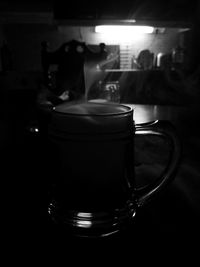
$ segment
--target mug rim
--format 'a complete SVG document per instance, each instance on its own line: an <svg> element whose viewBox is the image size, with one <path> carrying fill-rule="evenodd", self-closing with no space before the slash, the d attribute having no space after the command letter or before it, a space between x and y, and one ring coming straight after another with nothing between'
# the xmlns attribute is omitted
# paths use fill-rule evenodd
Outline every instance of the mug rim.
<svg viewBox="0 0 200 267"><path fill-rule="evenodd" d="M123 107L127 109L126 111L117 112L103 113L91 113L93 114L87 113L75 113L68 111L70 112L65 112L57 110L55 109L65 104L58 105L54 107L53 108L53 112L54 112L60 115L67 116L78 116L76 117L82 116L80 117L85 116L83 117L87 116L92 117L90 116L101 117L115 116L126 115L134 112L132 107L125 104L110 102L100 103L86 102L82 102L73 101L73 103L71 102L66 104L68 107L68 105L73 106L73 104L88 103L91 105L96 104L103 106L112 106L110 105L116 106Z"/></svg>

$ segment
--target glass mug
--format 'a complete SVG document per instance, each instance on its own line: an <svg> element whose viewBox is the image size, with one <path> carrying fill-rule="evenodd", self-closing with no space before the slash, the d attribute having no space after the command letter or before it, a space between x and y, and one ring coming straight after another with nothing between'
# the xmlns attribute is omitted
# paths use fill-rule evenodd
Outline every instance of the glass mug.
<svg viewBox="0 0 200 267"><path fill-rule="evenodd" d="M150 199L158 192L162 189L175 177L180 155L180 147L179 140L171 123L167 121L155 121L150 123L140 124L135 124L133 118L133 109L126 105L114 103L70 102L54 107L50 124L48 130L48 137L53 152L51 157L53 157L56 170L56 174L51 184L48 207L48 211L51 221L63 226L75 235L86 237L100 237L110 235L119 231L125 227L133 219L136 214L137 209ZM135 180L134 161L134 140L135 135L154 135L166 138L169 142L171 151L168 163L165 170L162 175L153 182L142 188L137 188Z"/></svg>

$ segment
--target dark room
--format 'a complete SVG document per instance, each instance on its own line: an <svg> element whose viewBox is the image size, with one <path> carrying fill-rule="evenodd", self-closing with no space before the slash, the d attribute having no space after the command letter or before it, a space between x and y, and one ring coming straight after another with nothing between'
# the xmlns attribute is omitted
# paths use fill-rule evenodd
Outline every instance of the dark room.
<svg viewBox="0 0 200 267"><path fill-rule="evenodd" d="M124 259L123 266L134 264L136 260L145 260L145 256L149 252L152 262L162 256L162 261L176 257L181 260L191 254L190 260L199 259L198 255L200 235L200 48L200 2L196 0L171 0L165 1L151 0L87 0L83 1L45 0L38 1L12 0L0 0L0 136L2 183L2 216L5 227L6 237L3 242L9 253L12 249L19 258L25 259L25 255L34 259L40 254L47 259L60 256L68 262L71 256L72 262L89 263L94 255L93 265L109 256L117 262L120 257Z"/></svg>

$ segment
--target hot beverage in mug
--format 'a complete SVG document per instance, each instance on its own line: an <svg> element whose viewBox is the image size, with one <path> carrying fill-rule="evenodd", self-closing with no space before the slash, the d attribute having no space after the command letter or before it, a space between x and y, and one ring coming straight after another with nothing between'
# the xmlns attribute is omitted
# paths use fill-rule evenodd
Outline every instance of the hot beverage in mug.
<svg viewBox="0 0 200 267"><path fill-rule="evenodd" d="M169 183L174 177L178 165L180 152L180 146L173 127L168 121L157 121L140 125L134 123L133 108L122 104L110 103L78 102L69 102L57 106L53 109L51 121L49 125L48 133L49 141L52 147L54 160L57 171L51 184L50 197L48 210L51 218L55 223L63 225L76 235L85 236L105 236L119 231L128 221L132 220L136 213L138 208ZM137 187L135 182L134 159L134 149L135 135L154 135L165 138L169 141L169 147L171 151L168 164L162 176L152 183L141 189Z"/></svg>

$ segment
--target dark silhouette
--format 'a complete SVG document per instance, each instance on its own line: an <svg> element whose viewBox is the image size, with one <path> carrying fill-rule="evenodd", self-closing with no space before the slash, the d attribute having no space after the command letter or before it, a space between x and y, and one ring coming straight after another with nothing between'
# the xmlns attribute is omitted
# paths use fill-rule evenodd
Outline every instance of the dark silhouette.
<svg viewBox="0 0 200 267"><path fill-rule="evenodd" d="M2 71L8 71L13 70L13 66L12 53L10 47L8 45L6 39L5 41L4 39L3 44L1 48L1 57Z"/></svg>
<svg viewBox="0 0 200 267"><path fill-rule="evenodd" d="M79 99L83 96L85 90L84 77L84 70L85 48L85 44L76 40L72 40L63 44L56 50L50 52L49 49L48 42L44 41L41 44L42 47L41 52L41 63L42 63L44 83L41 86L38 98L39 103L45 103L49 105L56 105L63 101ZM57 71L52 72L50 69L51 65L57 65Z"/></svg>
<svg viewBox="0 0 200 267"><path fill-rule="evenodd" d="M56 81L57 93L59 94L66 90L70 91L71 98L75 99L79 98L83 95L85 91L84 84L84 70L85 48L85 44L81 42L74 40L71 41L63 44L57 52L58 66L58 70L56 74Z"/></svg>
<svg viewBox="0 0 200 267"><path fill-rule="evenodd" d="M99 51L100 56L100 60L106 60L108 56L108 53L106 49L106 44L104 43L100 43L99 45L100 49L100 53Z"/></svg>
<svg viewBox="0 0 200 267"><path fill-rule="evenodd" d="M43 71L44 78L46 83L48 83L48 74L50 62L50 58L48 48L49 50L49 45L47 41L43 41L41 44L41 63Z"/></svg>

